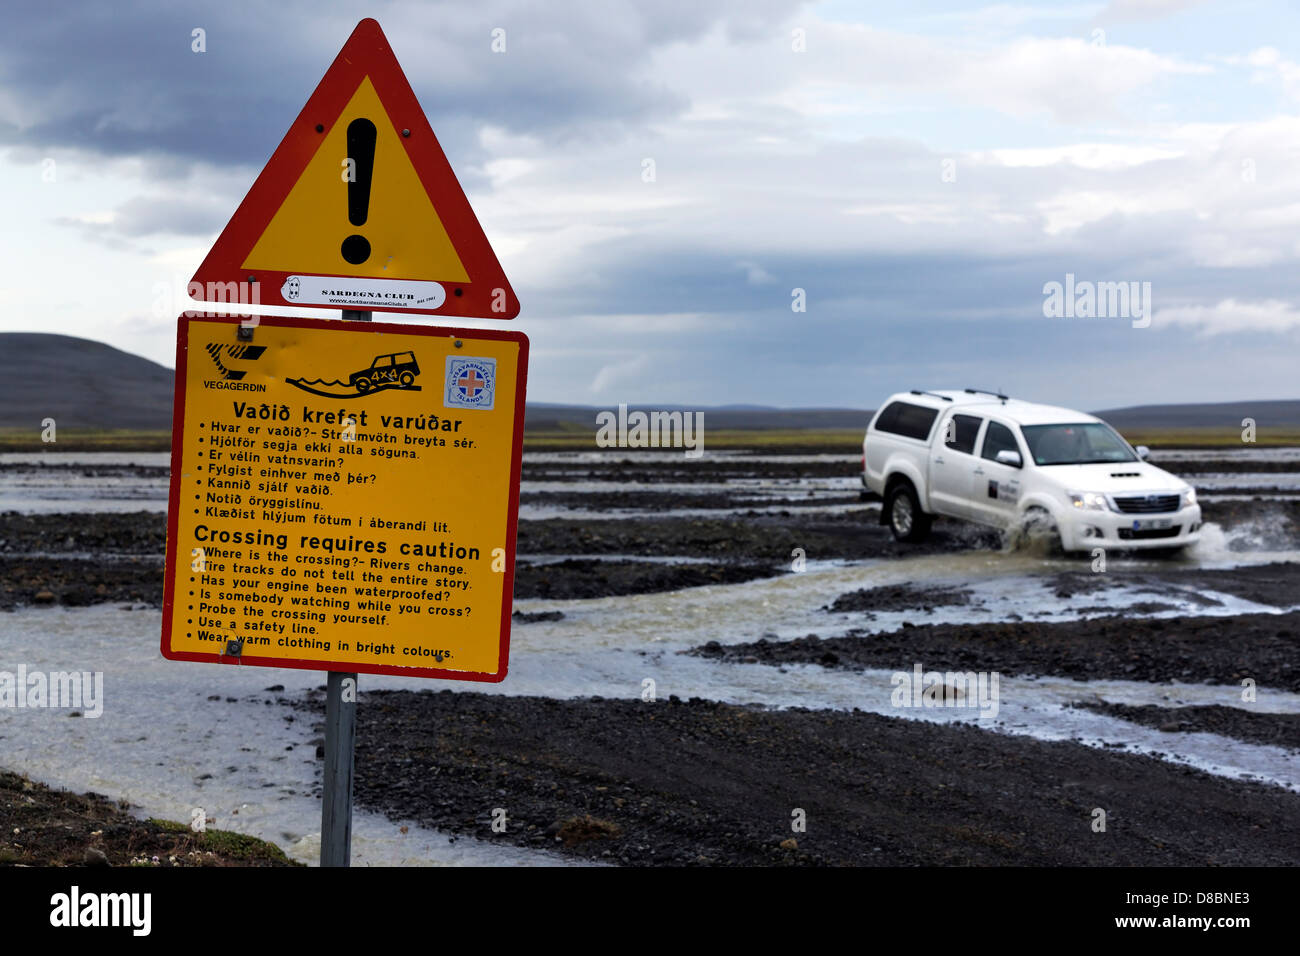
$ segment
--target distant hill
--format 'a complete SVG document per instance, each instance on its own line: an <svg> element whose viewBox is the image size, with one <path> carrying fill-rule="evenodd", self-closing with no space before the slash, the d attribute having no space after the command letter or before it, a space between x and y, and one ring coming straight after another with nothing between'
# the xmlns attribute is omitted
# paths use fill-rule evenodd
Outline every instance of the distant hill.
<svg viewBox="0 0 1300 956"><path fill-rule="evenodd" d="M42 333L0 332L0 427L39 430L42 418L53 418L61 431L113 429L168 430L171 426L173 371L165 366L99 342L70 336Z"/></svg>
<svg viewBox="0 0 1300 956"><path fill-rule="evenodd" d="M1214 428L1239 429L1244 418L1252 418L1260 428L1294 427L1300 425L1300 400L1271 400L1267 401L1167 405L1146 405L1107 410L1093 413L1118 428L1141 428L1145 429Z"/></svg>
<svg viewBox="0 0 1300 956"><path fill-rule="evenodd" d="M61 430L169 430L174 372L165 366L101 343L62 334L0 332L0 428L39 429L42 418L53 417ZM1240 428L1242 418L1253 418L1260 427L1300 427L1300 400L1133 406L1096 412L1120 429ZM744 404L709 407L632 405L628 410L703 411L708 429L864 429L873 411L841 408L781 408ZM528 403L524 425L533 432L594 430L597 412L615 407Z"/></svg>

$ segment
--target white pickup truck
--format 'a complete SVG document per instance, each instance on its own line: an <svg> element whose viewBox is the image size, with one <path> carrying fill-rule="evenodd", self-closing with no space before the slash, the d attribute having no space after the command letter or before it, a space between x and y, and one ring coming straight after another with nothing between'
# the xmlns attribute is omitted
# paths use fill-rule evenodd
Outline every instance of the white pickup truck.
<svg viewBox="0 0 1300 956"><path fill-rule="evenodd" d="M883 499L881 520L899 541L919 541L928 534L933 516L960 518L1011 532L1041 532L1065 551L1103 549L1180 549L1198 540L1203 517L1192 486L1146 461L1146 447L1132 448L1112 427L1094 416L1062 408L1019 401L997 393L966 390L899 392L883 404L869 425L863 442L863 486Z"/></svg>

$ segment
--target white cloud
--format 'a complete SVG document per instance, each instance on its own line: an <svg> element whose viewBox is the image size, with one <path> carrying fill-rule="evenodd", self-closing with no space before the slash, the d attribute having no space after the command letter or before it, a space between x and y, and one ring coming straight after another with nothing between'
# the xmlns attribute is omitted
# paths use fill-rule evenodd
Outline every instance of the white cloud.
<svg viewBox="0 0 1300 956"><path fill-rule="evenodd" d="M1300 310L1287 302L1273 299L1250 302L1228 298L1211 305L1190 305L1157 309L1153 318L1153 326L1183 325L1193 328L1204 335L1227 335L1240 332L1288 332L1300 329Z"/></svg>
<svg viewBox="0 0 1300 956"><path fill-rule="evenodd" d="M1115 22L1128 22L1161 19L1201 5L1206 0L1112 0L1097 16L1098 21Z"/></svg>

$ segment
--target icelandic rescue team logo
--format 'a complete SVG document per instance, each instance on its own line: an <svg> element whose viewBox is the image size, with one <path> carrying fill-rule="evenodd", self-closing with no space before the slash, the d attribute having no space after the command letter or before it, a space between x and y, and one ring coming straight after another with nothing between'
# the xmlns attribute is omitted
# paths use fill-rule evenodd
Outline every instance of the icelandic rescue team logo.
<svg viewBox="0 0 1300 956"><path fill-rule="evenodd" d="M447 356L444 397L444 407L492 410L494 405L496 370L496 359Z"/></svg>

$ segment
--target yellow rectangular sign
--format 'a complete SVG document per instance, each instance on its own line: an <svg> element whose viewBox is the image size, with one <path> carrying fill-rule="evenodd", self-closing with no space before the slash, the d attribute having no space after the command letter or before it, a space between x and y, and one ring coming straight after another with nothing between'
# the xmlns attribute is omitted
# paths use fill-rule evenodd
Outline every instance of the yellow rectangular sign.
<svg viewBox="0 0 1300 956"><path fill-rule="evenodd" d="M168 659L487 681L503 680L507 670L528 342L521 333L272 317L181 317L178 334L162 651Z"/></svg>

